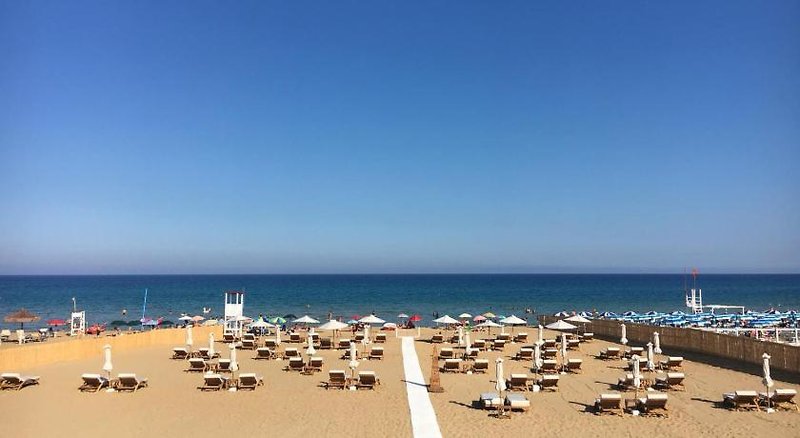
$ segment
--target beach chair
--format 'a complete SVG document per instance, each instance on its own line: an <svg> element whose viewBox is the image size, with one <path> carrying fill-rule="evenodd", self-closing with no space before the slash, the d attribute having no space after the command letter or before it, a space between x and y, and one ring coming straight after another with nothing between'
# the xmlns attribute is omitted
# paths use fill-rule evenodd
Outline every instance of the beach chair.
<svg viewBox="0 0 800 438"><path fill-rule="evenodd" d="M683 383L685 377L685 373L669 372L664 376L657 376L655 379L655 386L665 389L672 389L681 390L685 389Z"/></svg>
<svg viewBox="0 0 800 438"><path fill-rule="evenodd" d="M291 343L300 343L302 342L301 335L298 333L290 333L288 342Z"/></svg>
<svg viewBox="0 0 800 438"><path fill-rule="evenodd" d="M309 359L309 362L307 367L307 371L312 372L321 372L322 370L324 361L322 357L314 356Z"/></svg>
<svg viewBox="0 0 800 438"><path fill-rule="evenodd" d="M301 357L301 355L298 349L297 348L289 347L284 350L284 359L297 358Z"/></svg>
<svg viewBox="0 0 800 438"><path fill-rule="evenodd" d="M581 372L582 360L582 359L573 358L569 358L567 362L566 371L570 372L577 373Z"/></svg>
<svg viewBox="0 0 800 438"><path fill-rule="evenodd" d="M264 386L263 377L258 376L254 373L242 373L239 375L239 379L237 387L241 390L255 390L259 386Z"/></svg>
<svg viewBox="0 0 800 438"><path fill-rule="evenodd" d="M633 388L633 374L631 373L626 373L626 374L619 378L617 384L617 388L620 390L625 390L629 388L629 387Z"/></svg>
<svg viewBox="0 0 800 438"><path fill-rule="evenodd" d="M9 341L11 337L12 333L9 329L4 329L0 330L0 341L5 342Z"/></svg>
<svg viewBox="0 0 800 438"><path fill-rule="evenodd" d="M556 360L552 359L547 359L542 361L542 366L539 371L543 374L553 374L559 372L558 368L558 364Z"/></svg>
<svg viewBox="0 0 800 438"><path fill-rule="evenodd" d="M747 390L738 390L732 393L727 393L723 394L723 406L736 411L743 409L748 410L754 408L760 412L760 408L758 404L759 398L757 391Z"/></svg>
<svg viewBox="0 0 800 438"><path fill-rule="evenodd" d="M240 348L243 350L255 350L257 346L256 347L256 343L255 339L243 339Z"/></svg>
<svg viewBox="0 0 800 438"><path fill-rule="evenodd" d="M223 342L226 343L231 343L236 341L236 338L234 334L232 333L226 333L228 334L223 334Z"/></svg>
<svg viewBox="0 0 800 438"><path fill-rule="evenodd" d="M266 360L273 359L275 356L274 351L266 347L261 347L256 349L256 355L252 358L255 360Z"/></svg>
<svg viewBox="0 0 800 438"><path fill-rule="evenodd" d="M531 360L533 357L533 349L525 347L522 347L517 353L514 358L516 360Z"/></svg>
<svg viewBox="0 0 800 438"><path fill-rule="evenodd" d="M204 384L198 387L199 390L204 391L218 391L227 388L229 379L219 374L210 373L212 374L206 374L203 376L204 380Z"/></svg>
<svg viewBox="0 0 800 438"><path fill-rule="evenodd" d="M340 339L338 343L338 349L349 349L350 347L351 340L346 338L342 338L344 339Z"/></svg>
<svg viewBox="0 0 800 438"><path fill-rule="evenodd" d="M245 340L254 341L256 340L256 338L255 334L251 333L244 333L242 337L242 340L245 341Z"/></svg>
<svg viewBox="0 0 800 438"><path fill-rule="evenodd" d="M600 352L598 358L605 360L614 359L619 359L621 356L621 352L620 348L616 347L609 347L604 350Z"/></svg>
<svg viewBox="0 0 800 438"><path fill-rule="evenodd" d="M78 388L82 392L92 392L97 393L101 389L109 386L110 383L108 379L97 374L83 374L81 377L83 384Z"/></svg>
<svg viewBox="0 0 800 438"><path fill-rule="evenodd" d="M481 408L486 409L492 410L496 410L501 409L503 405L503 401L497 393L491 392L486 393L481 393L478 402Z"/></svg>
<svg viewBox="0 0 800 438"><path fill-rule="evenodd" d="M528 337L528 333L524 332L520 332L514 337L514 341L519 343L523 343L527 342Z"/></svg>
<svg viewBox="0 0 800 438"><path fill-rule="evenodd" d="M216 367L216 372L219 373L231 373L232 371L230 368L230 363L231 365L230 359L220 359ZM211 366L209 364L208 369L211 369Z"/></svg>
<svg viewBox="0 0 800 438"><path fill-rule="evenodd" d="M285 371L298 371L303 372L305 368L305 365L301 357L293 357L289 359L289 363L284 368Z"/></svg>
<svg viewBox="0 0 800 438"><path fill-rule="evenodd" d="M480 350L486 350L486 344L485 340L481 339L478 339L473 342L472 347L472 348Z"/></svg>
<svg viewBox="0 0 800 438"><path fill-rule="evenodd" d="M444 342L444 338L443 335L439 334L434 334L431 339L431 343L442 343Z"/></svg>
<svg viewBox="0 0 800 438"><path fill-rule="evenodd" d="M181 360L185 360L189 358L189 352L187 348L183 347L175 347L177 348L173 348L173 354L171 357L171 359Z"/></svg>
<svg viewBox="0 0 800 438"><path fill-rule="evenodd" d="M520 410L524 412L530 408L530 401L526 398L524 394L518 393L513 393L509 392L506 396L505 401L505 405L511 410Z"/></svg>
<svg viewBox="0 0 800 438"><path fill-rule="evenodd" d="M508 342L511 340L511 335L507 333L501 333L496 336L496 340L502 340Z"/></svg>
<svg viewBox="0 0 800 438"><path fill-rule="evenodd" d="M645 397L638 398L636 401L636 406L640 413L640 415L647 416L662 416L667 417L668 415L667 407L668 395L663 393L648 392Z"/></svg>
<svg viewBox="0 0 800 438"><path fill-rule="evenodd" d="M0 375L0 390L20 390L26 386L39 384L39 376L24 376L18 373L4 373Z"/></svg>
<svg viewBox="0 0 800 438"><path fill-rule="evenodd" d="M760 393L759 398L762 405L768 405L778 409L790 410L793 409L800 412L800 409L794 400L797 393L797 391L793 389L776 389L770 393Z"/></svg>
<svg viewBox="0 0 800 438"><path fill-rule="evenodd" d="M596 416L607 413L623 416L622 395L618 393L604 393L599 395L599 398L595 399L594 408Z"/></svg>
<svg viewBox="0 0 800 438"><path fill-rule="evenodd" d="M367 359L371 360L373 359L382 360L384 356L384 351L383 347L373 347L370 352Z"/></svg>
<svg viewBox="0 0 800 438"><path fill-rule="evenodd" d="M147 386L148 382L146 378L144 379L139 379L136 374L128 373L119 373L117 379L115 390L122 392L126 391L135 392L139 389Z"/></svg>
<svg viewBox="0 0 800 438"><path fill-rule="evenodd" d="M385 343L387 338L385 333L377 333L375 337L375 343Z"/></svg>
<svg viewBox="0 0 800 438"><path fill-rule="evenodd" d="M489 366L489 360L487 359L476 359L473 364L471 369L473 373L484 373L488 372Z"/></svg>
<svg viewBox="0 0 800 438"><path fill-rule="evenodd" d="M333 348L332 338L320 338L320 349L329 350Z"/></svg>
<svg viewBox="0 0 800 438"><path fill-rule="evenodd" d="M645 370L646 368L647 362L647 358L645 357L639 357L638 359L640 370ZM626 367L627 369L632 371L633 369L633 361L634 360L630 359L627 364Z"/></svg>
<svg viewBox="0 0 800 438"><path fill-rule="evenodd" d="M325 382L325 388L327 389L336 388L341 389L345 389L347 382L344 370L330 370L329 373L329 378L328 382Z"/></svg>
<svg viewBox="0 0 800 438"><path fill-rule="evenodd" d="M461 365L462 363L462 359L450 358L449 359L445 359L443 367L441 369L442 372L454 372L458 373L462 371Z"/></svg>
<svg viewBox="0 0 800 438"><path fill-rule="evenodd" d="M208 370L209 366L205 359L199 358L189 358L189 368L183 371L190 372L204 372Z"/></svg>
<svg viewBox="0 0 800 438"><path fill-rule="evenodd" d="M557 357L559 351L555 348L547 348L542 351L542 357L545 359L551 359Z"/></svg>
<svg viewBox="0 0 800 438"><path fill-rule="evenodd" d="M509 390L516 390L527 391L530 389L529 384L529 379L527 374L521 373L520 374L512 373L506 383Z"/></svg>
<svg viewBox="0 0 800 438"><path fill-rule="evenodd" d="M568 340L567 345L568 350L578 350L580 346L580 341L577 339L572 339Z"/></svg>
<svg viewBox="0 0 800 438"><path fill-rule="evenodd" d="M504 348L507 340L497 339L492 342L492 350L495 351L503 351Z"/></svg>
<svg viewBox="0 0 800 438"><path fill-rule="evenodd" d="M357 389L361 389L361 388L373 390L375 389L375 386L379 384L379 380L376 376L375 371L360 371L358 374L358 381L356 385Z"/></svg>
<svg viewBox="0 0 800 438"><path fill-rule="evenodd" d="M444 347L440 350L439 355L439 359L447 359L454 358L454 352L452 348L446 347Z"/></svg>
<svg viewBox="0 0 800 438"><path fill-rule="evenodd" d="M591 342L594 338L594 333L590 332L586 332L581 335L580 336L580 340L583 342Z"/></svg>
<svg viewBox="0 0 800 438"><path fill-rule="evenodd" d="M545 349L554 349L557 347L557 343L555 339L544 339L543 342L542 348Z"/></svg>
<svg viewBox="0 0 800 438"><path fill-rule="evenodd" d="M220 357L220 356L219 352L215 351L213 355L210 354L208 348L200 348L199 350L198 348L199 356L202 358L209 360Z"/></svg>
<svg viewBox="0 0 800 438"><path fill-rule="evenodd" d="M679 368L681 368L684 358L680 356L669 356L668 359L659 363L661 370L669 370Z"/></svg>
<svg viewBox="0 0 800 438"><path fill-rule="evenodd" d="M628 358L632 358L635 355L642 356L644 355L644 351L643 347L630 347L629 349L625 351L624 356L624 357Z"/></svg>
<svg viewBox="0 0 800 438"><path fill-rule="evenodd" d="M549 375L543 375L537 382L542 390L558 391L559 375L555 374Z"/></svg>
<svg viewBox="0 0 800 438"><path fill-rule="evenodd" d="M274 350L277 348L277 343L275 339L266 339L264 342L264 346L267 348Z"/></svg>
<svg viewBox="0 0 800 438"><path fill-rule="evenodd" d="M465 351L463 358L466 360L474 360L478 358L479 356L480 350L479 350L475 348L471 348L467 351Z"/></svg>

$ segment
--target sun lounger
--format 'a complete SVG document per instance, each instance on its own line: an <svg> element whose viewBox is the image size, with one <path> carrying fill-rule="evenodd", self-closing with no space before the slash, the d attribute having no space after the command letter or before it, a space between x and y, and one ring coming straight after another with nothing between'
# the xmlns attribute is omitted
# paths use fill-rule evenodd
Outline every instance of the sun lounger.
<svg viewBox="0 0 800 438"><path fill-rule="evenodd" d="M769 393L760 393L759 397L761 404L766 406L768 404L774 408L779 409L789 410L793 409L800 412L800 409L794 400L797 393L797 391L793 389L776 389Z"/></svg>
<svg viewBox="0 0 800 438"><path fill-rule="evenodd" d="M272 359L275 357L275 353L270 349L266 347L261 347L256 349L256 355L252 358L255 360L267 360Z"/></svg>
<svg viewBox="0 0 800 438"><path fill-rule="evenodd" d="M172 359L181 360L185 360L189 358L189 352L187 348L183 347L175 347L177 348L173 348L173 354L171 358Z"/></svg>
<svg viewBox="0 0 800 438"><path fill-rule="evenodd" d="M476 348L471 348L467 351L465 351L464 356L463 356L465 360L474 360L478 358L479 356L480 351Z"/></svg>
<svg viewBox="0 0 800 438"><path fill-rule="evenodd" d="M625 390L629 388L629 387L633 388L633 374L631 373L626 373L626 374L619 378L617 384L617 388L620 390Z"/></svg>
<svg viewBox="0 0 800 438"><path fill-rule="evenodd" d="M124 373L120 373L117 378L117 382L115 387L117 391L126 391L135 392L139 389L147 386L147 379L139 379L136 374Z"/></svg>
<svg viewBox="0 0 800 438"><path fill-rule="evenodd" d="M208 348L200 348L198 350L200 357L209 360L220 357L220 353L216 351L215 351L213 355L210 354Z"/></svg>
<svg viewBox="0 0 800 438"><path fill-rule="evenodd" d="M545 359L551 359L557 357L559 351L555 348L547 348L542 351L542 357Z"/></svg>
<svg viewBox="0 0 800 438"><path fill-rule="evenodd" d="M492 410L501 409L503 405L503 401L497 393L491 392L486 393L481 393L478 403L484 409L488 409Z"/></svg>
<svg viewBox="0 0 800 438"><path fill-rule="evenodd" d="M284 351L284 359L294 358L297 357L301 357L301 355L298 349L290 347L291 348L286 348Z"/></svg>
<svg viewBox="0 0 800 438"><path fill-rule="evenodd" d="M277 343L275 339L266 339L264 342L264 346L273 350L275 350L277 347Z"/></svg>
<svg viewBox="0 0 800 438"><path fill-rule="evenodd" d="M554 375L543 375L537 382L541 388L541 389L545 389L554 391L558 391L559 376L556 374Z"/></svg>
<svg viewBox="0 0 800 438"><path fill-rule="evenodd" d="M385 343L386 341L386 334L384 333L377 333L375 337L375 343Z"/></svg>
<svg viewBox="0 0 800 438"><path fill-rule="evenodd" d="M434 334L431 339L431 342L434 343L443 343L444 341L444 339L443 335L439 334Z"/></svg>
<svg viewBox="0 0 800 438"><path fill-rule="evenodd" d="M26 386L39 384L39 376L24 376L18 373L3 373L0 377L0 389L5 390L19 390Z"/></svg>
<svg viewBox="0 0 800 438"><path fill-rule="evenodd" d="M507 333L501 333L496 336L496 340L502 340L508 342L511 340L511 335Z"/></svg>
<svg viewBox="0 0 800 438"><path fill-rule="evenodd" d="M513 393L509 392L506 396L505 403L511 410L516 410L527 411L530 407L530 401L526 398L524 394L517 393Z"/></svg>
<svg viewBox="0 0 800 438"><path fill-rule="evenodd" d="M239 379L237 387L241 390L255 390L257 386L264 386L263 377L258 376L254 373L242 373L239 375Z"/></svg>
<svg viewBox="0 0 800 438"><path fill-rule="evenodd" d="M629 349L624 352L624 357L629 358L630 358L635 355L642 356L644 355L644 351L643 347L630 347Z"/></svg>
<svg viewBox="0 0 800 438"><path fill-rule="evenodd" d="M569 339L567 345L568 350L578 350L580 346L580 341L577 339Z"/></svg>
<svg viewBox="0 0 800 438"><path fill-rule="evenodd" d="M235 335L231 333L226 333L228 334L223 334L223 342L226 343L231 343L236 341L236 339Z"/></svg>
<svg viewBox="0 0 800 438"><path fill-rule="evenodd" d="M558 373L558 364L556 360L552 359L542 360L542 366L540 370L539 371L544 374L551 373Z"/></svg>
<svg viewBox="0 0 800 438"><path fill-rule="evenodd" d="M542 348L545 349L552 349L556 348L557 344L557 343L555 339L544 339L543 342Z"/></svg>
<svg viewBox="0 0 800 438"><path fill-rule="evenodd" d="M528 348L526 347L522 347L517 353L514 358L517 360L531 360L533 357L533 349Z"/></svg>
<svg viewBox="0 0 800 438"><path fill-rule="evenodd" d="M457 373L462 371L461 365L462 363L462 359L450 358L449 359L445 359L443 367L441 369L442 372L455 372Z"/></svg>
<svg viewBox="0 0 800 438"><path fill-rule="evenodd" d="M333 346L332 339L328 338L320 338L320 349L328 350L333 348Z"/></svg>
<svg viewBox="0 0 800 438"><path fill-rule="evenodd" d="M492 346L492 350L497 351L503 351L504 348L507 340L497 339L493 341Z"/></svg>
<svg viewBox="0 0 800 438"><path fill-rule="evenodd" d="M302 358L298 357L294 357L289 359L288 365L284 367L284 371L304 371L305 365Z"/></svg>
<svg viewBox="0 0 800 438"><path fill-rule="evenodd" d="M640 370L645 370L646 368L647 362L647 358L645 357L639 357L638 359ZM629 359L627 364L626 367L627 369L632 371L633 369L633 359Z"/></svg>
<svg viewBox="0 0 800 438"><path fill-rule="evenodd" d="M473 348L480 350L486 350L486 344L485 340L481 339L478 339L473 342L472 347Z"/></svg>
<svg viewBox="0 0 800 438"><path fill-rule="evenodd" d="M326 389L336 388L341 389L345 389L347 381L344 370L330 370L329 373L329 381L325 383Z"/></svg>
<svg viewBox="0 0 800 438"><path fill-rule="evenodd" d="M476 359L473 364L471 369L473 373L485 373L488 371L489 367L489 363L488 359Z"/></svg>
<svg viewBox="0 0 800 438"><path fill-rule="evenodd" d="M669 372L664 376L657 376L655 379L655 386L665 389L673 389L684 390L683 380L685 379L685 373Z"/></svg>
<svg viewBox="0 0 800 438"><path fill-rule="evenodd" d="M340 339L338 343L338 349L349 349L351 341L352 340L348 339L344 338L346 339Z"/></svg>
<svg viewBox="0 0 800 438"><path fill-rule="evenodd" d="M354 338L354 342L358 343L362 343L363 339L364 341L364 337L363 333L356 333Z"/></svg>
<svg viewBox="0 0 800 438"><path fill-rule="evenodd" d="M202 391L218 391L224 389L228 387L228 378L223 376L219 374L206 374L203 376L204 380L204 385L197 387Z"/></svg>
<svg viewBox="0 0 800 438"><path fill-rule="evenodd" d="M677 368L681 368L684 359L680 356L674 357L670 356L666 361L661 361L659 364L661 369L665 370L669 370Z"/></svg>
<svg viewBox="0 0 800 438"><path fill-rule="evenodd" d="M760 411L760 408L758 404L759 397L757 391L747 390L739 390L732 393L727 393L723 394L723 405L731 409L738 411L742 409L755 409Z"/></svg>
<svg viewBox="0 0 800 438"><path fill-rule="evenodd" d="M370 360L375 359L379 360L383 359L384 355L384 351L383 347L373 347L370 352L368 358Z"/></svg>
<svg viewBox="0 0 800 438"><path fill-rule="evenodd" d="M323 362L324 362L322 357L314 356L309 359L309 362L307 367L307 371L312 372L321 372L323 367Z"/></svg>
<svg viewBox="0 0 800 438"><path fill-rule="evenodd" d="M618 393L605 393L599 395L594 404L595 412L598 415L606 413L615 414L622 416L623 414L622 399L622 395Z"/></svg>
<svg viewBox="0 0 800 438"><path fill-rule="evenodd" d="M448 347L443 347L439 352L439 359L447 359L454 358L454 352L452 348Z"/></svg>
<svg viewBox="0 0 800 438"><path fill-rule="evenodd" d="M288 342L291 343L300 343L302 342L301 335L298 333L290 333Z"/></svg>
<svg viewBox="0 0 800 438"><path fill-rule="evenodd" d="M220 359L216 367L216 372L219 373L229 373L233 371L230 368L230 359ZM208 369L211 369L211 366L209 364Z"/></svg>
<svg viewBox="0 0 800 438"><path fill-rule="evenodd" d="M97 374L84 374L81 376L83 383L78 389L82 392L97 392L101 389L109 386L110 383L108 379Z"/></svg>
<svg viewBox="0 0 800 438"><path fill-rule="evenodd" d="M204 372L210 369L209 365L205 359L199 358L190 358L189 361L189 368L184 371L189 372Z"/></svg>
<svg viewBox="0 0 800 438"><path fill-rule="evenodd" d="M375 371L360 371L358 374L357 390L362 388L374 390L375 386L379 384L379 380L376 376Z"/></svg>
<svg viewBox="0 0 800 438"><path fill-rule="evenodd" d="M244 339L242 342L240 349L245 350L255 350L256 348L256 341L253 339Z"/></svg>
<svg viewBox="0 0 800 438"><path fill-rule="evenodd" d="M621 357L621 350L616 347L609 347L600 352L598 357L604 360L613 359L617 359Z"/></svg>
<svg viewBox="0 0 800 438"><path fill-rule="evenodd" d="M581 370L582 360L580 359L575 358L575 359L570 358L569 360L568 358L566 370L569 372L577 373L581 372Z"/></svg>
<svg viewBox="0 0 800 438"><path fill-rule="evenodd" d="M512 373L507 381L507 388L510 390L518 390L527 391L530 389L529 384L529 379L527 374L521 373L518 374Z"/></svg>
<svg viewBox="0 0 800 438"><path fill-rule="evenodd" d="M527 341L528 337L528 333L524 332L519 332L514 338L515 342L521 343L525 343Z"/></svg>
<svg viewBox="0 0 800 438"><path fill-rule="evenodd" d="M594 333L590 332L585 332L580 336L580 340L583 342L591 342L594 338Z"/></svg>
<svg viewBox="0 0 800 438"><path fill-rule="evenodd" d="M668 416L667 408L666 406L668 399L668 395L663 393L648 392L645 397L639 398L636 401L637 408L640 412L640 415L649 416Z"/></svg>
<svg viewBox="0 0 800 438"><path fill-rule="evenodd" d="M4 329L0 330L0 341L6 342L10 340L12 334L10 330L8 329Z"/></svg>

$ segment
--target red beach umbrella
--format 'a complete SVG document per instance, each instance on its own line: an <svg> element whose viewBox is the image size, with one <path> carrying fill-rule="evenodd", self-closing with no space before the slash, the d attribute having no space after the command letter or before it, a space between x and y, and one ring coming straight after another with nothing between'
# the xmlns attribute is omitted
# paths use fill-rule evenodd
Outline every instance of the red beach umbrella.
<svg viewBox="0 0 800 438"><path fill-rule="evenodd" d="M415 314L409 318L409 321L413 322L417 322L422 320L422 317L419 315Z"/></svg>
<svg viewBox="0 0 800 438"><path fill-rule="evenodd" d="M475 322L479 322L487 320L485 319L487 318L482 315L478 315L473 318L474 323Z"/></svg>
<svg viewBox="0 0 800 438"><path fill-rule="evenodd" d="M47 324L50 326L56 326L54 327L62 326L66 324L65 320L61 319L51 319L47 321Z"/></svg>

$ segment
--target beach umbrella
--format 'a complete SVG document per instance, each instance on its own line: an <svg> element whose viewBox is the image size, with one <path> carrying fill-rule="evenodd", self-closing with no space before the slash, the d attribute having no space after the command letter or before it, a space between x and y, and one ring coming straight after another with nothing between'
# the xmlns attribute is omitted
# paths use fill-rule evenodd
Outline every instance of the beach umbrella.
<svg viewBox="0 0 800 438"><path fill-rule="evenodd" d="M503 362L503 358L496 358L496 381L495 388L502 396L502 392L506 390L506 382L504 377Z"/></svg>
<svg viewBox="0 0 800 438"><path fill-rule="evenodd" d="M465 350L468 354L470 352L471 348L471 336L469 331L467 331L465 335Z"/></svg>
<svg viewBox="0 0 800 438"><path fill-rule="evenodd" d="M478 315L473 318L474 323L475 322L481 322L486 320L487 318L482 315Z"/></svg>
<svg viewBox="0 0 800 438"><path fill-rule="evenodd" d="M458 317L461 319L467 319L472 317L472 315L468 313L465 312L465 313L460 314Z"/></svg>
<svg viewBox="0 0 800 438"><path fill-rule="evenodd" d="M770 360L771 356L766 353L762 354L763 362L763 377L762 382L767 389L767 392L773 385L774 387L774 382L771 377L770 368Z"/></svg>
<svg viewBox="0 0 800 438"><path fill-rule="evenodd" d="M66 324L65 320L61 319L51 319L47 321L47 325L56 327L65 325ZM123 321L114 321L117 322L121 322L124 326L125 322Z"/></svg>
<svg viewBox="0 0 800 438"><path fill-rule="evenodd" d="M331 320L323 324L318 327L319 330L332 330L332 331L344 329L348 327L348 324L339 321L333 320Z"/></svg>
<svg viewBox="0 0 800 438"><path fill-rule="evenodd" d="M577 327L573 325L562 320L559 320L555 322L547 325L546 328L554 330L562 331L575 329Z"/></svg>
<svg viewBox="0 0 800 438"><path fill-rule="evenodd" d="M281 344L281 340L280 333L281 329L280 327L276 327L275 330L275 341L276 345L280 345Z"/></svg>
<svg viewBox="0 0 800 438"><path fill-rule="evenodd" d="M359 319L357 318L353 318L359 320L357 321L365 324L382 324L386 322L386 321L374 315L370 315Z"/></svg>
<svg viewBox="0 0 800 438"><path fill-rule="evenodd" d="M319 321L307 315L304 315L304 316L293 320L292 322L296 323L309 324L317 324L320 322Z"/></svg>
<svg viewBox="0 0 800 438"><path fill-rule="evenodd" d="M495 318L496 316L495 314L489 311L484 313L483 312L483 316L488 319Z"/></svg>
<svg viewBox="0 0 800 438"><path fill-rule="evenodd" d="M464 342L463 335L464 334L462 325L461 327L460 325L458 328L458 345L460 346L464 346Z"/></svg>
<svg viewBox="0 0 800 438"><path fill-rule="evenodd" d="M661 348L660 347L660 337L658 332L654 332L653 334L654 352L656 354L661 354L662 352Z"/></svg>
<svg viewBox="0 0 800 438"><path fill-rule="evenodd" d="M539 341L534 344L534 367L537 372L540 370L543 365L543 361L541 353L541 346L543 345L543 341Z"/></svg>
<svg viewBox="0 0 800 438"><path fill-rule="evenodd" d="M565 370L566 369L567 365L567 338L564 334L561 337L561 348L562 362L562 366Z"/></svg>
<svg viewBox="0 0 800 438"><path fill-rule="evenodd" d="M460 322L456 320L448 315L445 315L441 317L433 320L433 322L434 322L438 324L456 324Z"/></svg>
<svg viewBox="0 0 800 438"><path fill-rule="evenodd" d="M654 353L653 343L649 342L647 345L647 366L648 370L653 371L655 370Z"/></svg>
<svg viewBox="0 0 800 438"><path fill-rule="evenodd" d="M393 329L391 330L397 329L397 324L395 323L384 323L382 326L383 328L388 329Z"/></svg>
<svg viewBox="0 0 800 438"><path fill-rule="evenodd" d="M274 325L267 322L262 319L258 319L260 320L254 322L249 325L252 328L270 328L275 327Z"/></svg>
<svg viewBox="0 0 800 438"><path fill-rule="evenodd" d="M638 355L633 355L631 359L631 364L633 372L633 384L637 393L638 393L638 389L641 384L641 378L642 378L640 370L640 364Z"/></svg>
<svg viewBox="0 0 800 438"><path fill-rule="evenodd" d="M628 341L628 340L626 336L627 333L626 326L623 322L623 324L621 324L621 336L620 343L623 345L627 345Z"/></svg>
<svg viewBox="0 0 800 438"><path fill-rule="evenodd" d="M297 316L293 314L290 313L283 316L283 319L286 320L292 320L297 318Z"/></svg>
<svg viewBox="0 0 800 438"><path fill-rule="evenodd" d="M105 361L103 367L103 369L107 374L109 381L111 378L111 373L113 369L112 358L111 345L106 344L103 348L104 350Z"/></svg>
<svg viewBox="0 0 800 438"><path fill-rule="evenodd" d="M544 329L542 325L540 323L538 326L538 342L536 343L543 344L543 331Z"/></svg>
<svg viewBox="0 0 800 438"><path fill-rule="evenodd" d="M313 337L309 336L308 335L307 340L308 346L306 350L306 352L309 357L309 358L315 354L316 353L316 349L314 347Z"/></svg>
<svg viewBox="0 0 800 438"><path fill-rule="evenodd" d="M279 325L285 324L287 320L284 318L277 316L269 319L268 321L273 324L281 324Z"/></svg>
<svg viewBox="0 0 800 438"><path fill-rule="evenodd" d="M355 342L350 342L350 348L349 352L350 356L349 368L351 369L351 378L355 378L355 370L359 365L357 358L357 351Z"/></svg>
<svg viewBox="0 0 800 438"><path fill-rule="evenodd" d="M363 335L364 335L363 339L362 340L362 344L365 345L369 342L370 338L370 325L366 324L364 327Z"/></svg>
<svg viewBox="0 0 800 438"><path fill-rule="evenodd" d="M219 321L215 319L210 319L205 321L201 324L204 326L211 326L219 324Z"/></svg>
<svg viewBox="0 0 800 438"><path fill-rule="evenodd" d="M178 319L181 321L188 322L193 320L193 317L186 315L183 316Z"/></svg>
<svg viewBox="0 0 800 438"><path fill-rule="evenodd" d="M229 343L230 349L230 364L229 366L232 373L233 377L235 377L235 373L239 370L239 366L237 360L236 342Z"/></svg>
<svg viewBox="0 0 800 438"><path fill-rule="evenodd" d="M39 321L40 317L34 314L23 308L15 312L10 313L4 317L4 321L8 323L20 323L20 328L24 328L24 323L29 323Z"/></svg>
<svg viewBox="0 0 800 438"><path fill-rule="evenodd" d="M512 326L512 332L513 334L514 326L517 325L524 325L528 322L514 315L510 316L502 319L500 321L501 324L510 325Z"/></svg>
<svg viewBox="0 0 800 438"><path fill-rule="evenodd" d="M192 327L191 325L186 327L186 344L189 350L191 351L193 344L193 338Z"/></svg>
<svg viewBox="0 0 800 438"><path fill-rule="evenodd" d="M422 320L422 317L419 315L416 314L412 316L409 319L410 322L418 322Z"/></svg>
<svg viewBox="0 0 800 438"><path fill-rule="evenodd" d="M200 315L196 315L191 318L191 320L194 322L200 322L206 319L206 318Z"/></svg>
<svg viewBox="0 0 800 438"><path fill-rule="evenodd" d="M408 315L404 313L399 313L397 317L401 319L409 318L409 315Z"/></svg>
<svg viewBox="0 0 800 438"><path fill-rule="evenodd" d="M208 354L210 358L212 358L216 355L214 344L215 339L214 337L214 333L209 333L209 343Z"/></svg>

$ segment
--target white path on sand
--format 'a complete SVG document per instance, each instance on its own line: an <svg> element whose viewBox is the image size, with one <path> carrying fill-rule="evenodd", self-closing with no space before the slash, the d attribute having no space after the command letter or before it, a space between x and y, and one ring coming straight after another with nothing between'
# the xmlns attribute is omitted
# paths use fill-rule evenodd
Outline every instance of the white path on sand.
<svg viewBox="0 0 800 438"><path fill-rule="evenodd" d="M402 348L404 372L412 425L413 434L414 438L442 437L433 407L429 397L424 377L419 362L414 343L415 339L411 337L402 337Z"/></svg>

